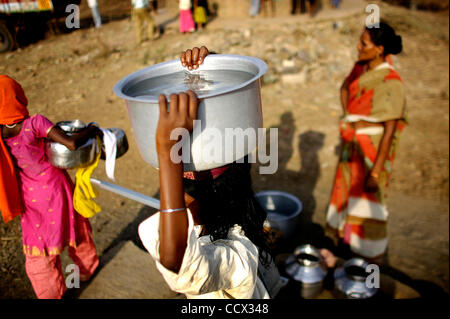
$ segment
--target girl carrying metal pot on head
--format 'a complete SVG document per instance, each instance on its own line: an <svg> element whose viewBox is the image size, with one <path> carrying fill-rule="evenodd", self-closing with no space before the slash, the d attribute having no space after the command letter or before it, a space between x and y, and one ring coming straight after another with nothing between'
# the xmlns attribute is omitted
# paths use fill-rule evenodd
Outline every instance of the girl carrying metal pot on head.
<svg viewBox="0 0 450 319"><path fill-rule="evenodd" d="M170 151L177 141L170 139L171 131L180 127L192 131L198 108L199 101L193 90L185 93L171 94L169 104L163 94L159 98L160 115L156 135L156 140L159 165L160 191L161 206L160 211L142 223L139 228L139 235L144 245L155 260L157 267L172 290L185 294L187 298L254 298L258 299L274 297L282 285L278 271L269 252L263 226L266 214L255 198L251 183L250 170L250 163L234 163L211 170L196 172L183 172L183 162L175 163L171 160ZM197 69L210 52L205 47L184 51L180 59L183 66L190 70Z"/></svg>

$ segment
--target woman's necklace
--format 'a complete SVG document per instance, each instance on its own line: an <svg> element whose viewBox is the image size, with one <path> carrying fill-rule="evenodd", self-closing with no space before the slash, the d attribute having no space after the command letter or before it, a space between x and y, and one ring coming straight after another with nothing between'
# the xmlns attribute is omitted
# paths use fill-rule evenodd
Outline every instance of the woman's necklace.
<svg viewBox="0 0 450 319"><path fill-rule="evenodd" d="M16 127L17 125L17 123L10 125L5 124L6 127L10 129L12 129Z"/></svg>

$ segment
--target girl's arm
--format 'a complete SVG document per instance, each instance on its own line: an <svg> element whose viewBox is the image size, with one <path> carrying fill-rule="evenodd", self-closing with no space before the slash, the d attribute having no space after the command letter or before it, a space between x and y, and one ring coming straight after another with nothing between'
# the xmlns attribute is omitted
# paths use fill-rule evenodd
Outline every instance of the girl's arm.
<svg viewBox="0 0 450 319"><path fill-rule="evenodd" d="M378 190L379 175L383 168L391 146L398 120L390 120L385 122L384 123L384 133L382 138L374 165L369 175L366 180L366 191L370 192L374 192Z"/></svg>
<svg viewBox="0 0 450 319"><path fill-rule="evenodd" d="M88 139L97 135L102 136L102 132L97 126L93 125L89 125L88 127L76 134L70 136L65 133L62 129L57 126L55 126L51 129L47 135L48 138L53 141L64 145L70 150L74 150L85 143Z"/></svg>
<svg viewBox="0 0 450 319"><path fill-rule="evenodd" d="M160 187L160 198L161 202L160 211L160 240L159 251L161 264L166 268L178 273L182 263L187 243L188 223L182 178L183 178L183 162L177 163L173 161L170 154L172 147L178 142L170 139L170 135L173 130L177 128L183 128L190 132L193 130L193 121L197 118L198 101L194 92L190 90L186 93L174 94L170 95L170 102L169 111L167 111L167 103L166 98L163 94L159 98L160 115L156 135L156 145L158 154ZM171 213L170 210L176 210Z"/></svg>
<svg viewBox="0 0 450 319"><path fill-rule="evenodd" d="M174 94L170 95L170 107L168 113L166 97L162 94L159 98L160 114L156 135L156 143L158 155L159 167L161 211L160 216L160 242L159 251L161 264L168 269L178 273L182 263L187 243L188 221L186 210L165 213L164 210L177 209L186 207L182 180L183 170L183 162L176 163L170 159L170 150L177 141L170 140L170 135L173 129L178 128L184 128L191 132L193 128L193 120L197 118L198 100L193 90L186 93L182 93L178 95ZM182 52L180 59L181 65L191 70L196 69L204 60L209 53L208 49L204 45L201 48L195 47Z"/></svg>

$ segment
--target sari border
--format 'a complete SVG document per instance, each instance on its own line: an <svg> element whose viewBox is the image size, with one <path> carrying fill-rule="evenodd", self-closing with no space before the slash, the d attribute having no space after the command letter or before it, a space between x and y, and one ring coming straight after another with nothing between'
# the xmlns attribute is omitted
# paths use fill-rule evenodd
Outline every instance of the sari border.
<svg viewBox="0 0 450 319"><path fill-rule="evenodd" d="M23 245L23 250L25 255L28 256L53 256L61 254L64 250L66 246L58 246L41 249L37 248L39 247L27 245ZM67 246L71 247L76 248L77 246L75 241L70 241Z"/></svg>

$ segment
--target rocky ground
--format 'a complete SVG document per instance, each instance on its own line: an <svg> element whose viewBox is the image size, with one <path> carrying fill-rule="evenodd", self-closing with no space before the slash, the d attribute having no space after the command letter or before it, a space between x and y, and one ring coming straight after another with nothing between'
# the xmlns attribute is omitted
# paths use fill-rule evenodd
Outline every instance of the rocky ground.
<svg viewBox="0 0 450 319"><path fill-rule="evenodd" d="M177 58L182 50L203 44L217 52L256 56L266 61L270 69L263 79L262 96L265 128L279 127L279 169L275 175L258 175L256 164L253 173L255 191L275 189L287 191L299 197L305 205L298 237L283 249L287 253L300 242L312 241L323 232L326 211L337 161L336 150L339 146L337 122L341 113L339 87L355 61L357 43L365 21L364 1L344 0L342 9L334 11L325 7L315 18L289 15L289 0L280 0L276 17L258 18L219 16L213 19L204 31L182 36L177 30L176 7L170 0L156 19L165 31L160 39L136 45L133 25L128 17L129 1L99 0L100 8L106 24L100 29L91 29L89 9L82 5L83 28L68 34L50 35L46 39L12 52L0 55L0 72L12 76L22 84L30 102L30 112L43 114L55 122L77 118L86 122L97 121L103 127L121 127L129 137L130 149L116 164L116 183L120 185L151 196L158 196L157 171L143 162L135 144L124 102L114 95L112 89L115 83L126 75L149 65ZM405 129L396 160L388 201L390 213L389 234L389 273L419 291L422 296L434 292L448 292L449 238L448 202L449 150L449 82L448 12L413 11L376 2L380 5L382 16L403 36L404 52L395 57L395 64L405 83L410 125ZM136 241L136 226L154 210L131 200L100 190L99 202L104 210L92 219L94 237L104 266L108 263L118 245L127 240ZM19 221L0 223L0 298L35 298L25 273ZM107 181L103 161L93 175ZM63 255L63 265L68 257Z"/></svg>

